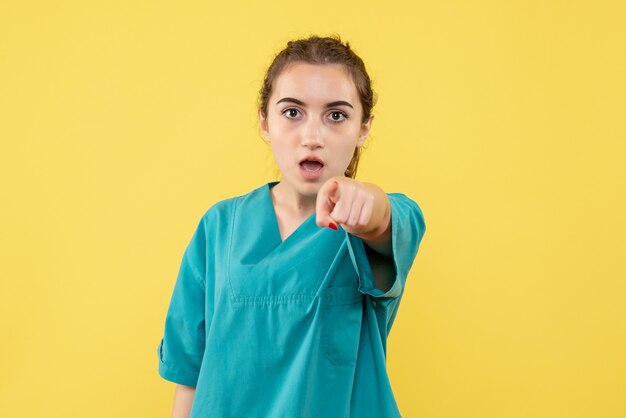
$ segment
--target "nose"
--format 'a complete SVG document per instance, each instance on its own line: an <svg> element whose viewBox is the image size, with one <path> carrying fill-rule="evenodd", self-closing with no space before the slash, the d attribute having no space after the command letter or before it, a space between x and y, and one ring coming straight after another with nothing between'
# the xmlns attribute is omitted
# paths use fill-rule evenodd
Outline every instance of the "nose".
<svg viewBox="0 0 626 418"><path fill-rule="evenodd" d="M303 134L302 141L302 145L309 148L313 149L323 147L324 145L322 130L318 121L311 119L306 125Z"/></svg>

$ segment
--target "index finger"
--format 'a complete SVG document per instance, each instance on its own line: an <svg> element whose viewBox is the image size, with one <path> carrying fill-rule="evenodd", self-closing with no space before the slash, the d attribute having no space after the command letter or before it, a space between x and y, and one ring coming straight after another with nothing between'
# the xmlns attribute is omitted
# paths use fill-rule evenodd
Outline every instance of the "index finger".
<svg viewBox="0 0 626 418"><path fill-rule="evenodd" d="M332 180L322 186L318 193L316 201L316 219L318 226L326 227L331 223L335 222L330 215L338 199L338 191L339 187L337 180Z"/></svg>

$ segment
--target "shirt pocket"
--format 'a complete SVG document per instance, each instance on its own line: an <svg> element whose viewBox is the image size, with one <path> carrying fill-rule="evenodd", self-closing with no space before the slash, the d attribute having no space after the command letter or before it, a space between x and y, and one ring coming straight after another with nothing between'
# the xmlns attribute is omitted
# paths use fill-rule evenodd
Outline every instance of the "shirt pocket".
<svg viewBox="0 0 626 418"><path fill-rule="evenodd" d="M323 290L321 307L322 311L322 327L321 344L322 354L333 364L339 366L355 366L357 358L362 320L364 295L359 291L357 285L353 284L345 286L328 287Z"/></svg>

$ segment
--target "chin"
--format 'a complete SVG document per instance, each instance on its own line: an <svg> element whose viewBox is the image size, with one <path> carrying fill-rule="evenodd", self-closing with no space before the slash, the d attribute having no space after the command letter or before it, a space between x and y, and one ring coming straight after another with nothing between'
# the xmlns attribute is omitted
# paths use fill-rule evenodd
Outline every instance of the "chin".
<svg viewBox="0 0 626 418"><path fill-rule="evenodd" d="M312 195L310 196L316 195L324 182L322 180L321 182L311 183L306 183L298 188L299 192L304 195Z"/></svg>

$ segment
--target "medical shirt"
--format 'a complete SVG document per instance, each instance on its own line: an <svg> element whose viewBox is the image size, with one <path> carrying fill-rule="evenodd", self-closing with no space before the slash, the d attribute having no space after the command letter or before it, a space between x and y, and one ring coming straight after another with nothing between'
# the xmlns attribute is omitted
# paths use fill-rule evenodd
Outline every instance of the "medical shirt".
<svg viewBox="0 0 626 418"><path fill-rule="evenodd" d="M275 418L388 418L401 416L394 398L386 369L386 341L398 309L408 274L425 231L424 215L418 205L404 194L387 193L391 209L393 260L395 269L393 284L388 291L377 290L363 241L340 227L338 231L317 227L315 212L285 239L281 238L269 190L279 182L271 182L243 195L218 202L204 213L184 253L165 320L164 334L157 348L160 377L176 383L196 387L190 418L220 417Z"/></svg>

